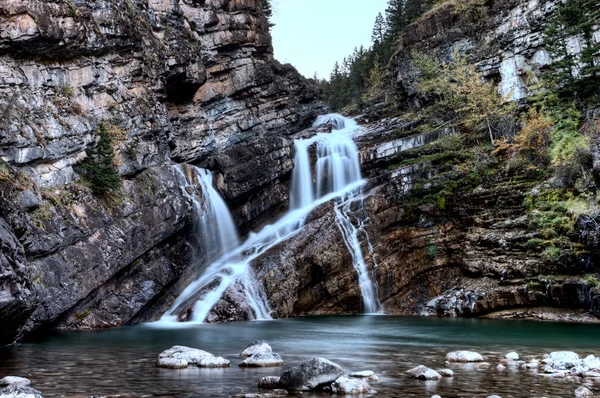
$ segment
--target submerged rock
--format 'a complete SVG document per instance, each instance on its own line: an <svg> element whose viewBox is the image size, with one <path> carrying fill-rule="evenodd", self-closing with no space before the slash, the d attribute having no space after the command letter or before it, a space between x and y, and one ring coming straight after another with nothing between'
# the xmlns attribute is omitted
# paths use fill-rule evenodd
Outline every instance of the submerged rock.
<svg viewBox="0 0 600 398"><path fill-rule="evenodd" d="M331 388L331 392L334 394L358 394L368 392L370 391L371 387L365 379L345 376L341 376L332 383Z"/></svg>
<svg viewBox="0 0 600 398"><path fill-rule="evenodd" d="M4 388L0 389L0 398L44 398L41 392L35 389L23 384L18 383L16 384L11 384Z"/></svg>
<svg viewBox="0 0 600 398"><path fill-rule="evenodd" d="M281 356L277 353L267 352L258 352L249 357L239 364L240 367L264 367L283 366L284 363Z"/></svg>
<svg viewBox="0 0 600 398"><path fill-rule="evenodd" d="M338 378L343 375L343 369L338 365L324 358L316 357L303 362L283 372L280 378L280 383L285 389L300 391L307 391L331 384Z"/></svg>
<svg viewBox="0 0 600 398"><path fill-rule="evenodd" d="M272 347L268 344L266 340L261 339L249 344L239 356L244 358L249 357L257 353L272 353Z"/></svg>
<svg viewBox="0 0 600 398"><path fill-rule="evenodd" d="M421 365L407 371L406 373L412 378L423 380L438 380L442 379L442 375L434 370L422 365Z"/></svg>
<svg viewBox="0 0 600 398"><path fill-rule="evenodd" d="M437 372L444 377L453 377L454 372L452 370L448 369L441 369L437 371Z"/></svg>
<svg viewBox="0 0 600 398"><path fill-rule="evenodd" d="M29 386L31 383L29 379L21 377L15 376L7 376L1 379L0 380L0 387L15 385Z"/></svg>
<svg viewBox="0 0 600 398"><path fill-rule="evenodd" d="M446 360L450 362L481 362L485 360L479 353L471 351L456 351L446 354Z"/></svg>
<svg viewBox="0 0 600 398"><path fill-rule="evenodd" d="M258 388L265 389L277 389L281 387L280 381L280 377L274 376L266 376L261 379L258 384Z"/></svg>
<svg viewBox="0 0 600 398"><path fill-rule="evenodd" d="M158 367L177 368L186 367L183 366L184 360L188 364L195 364L200 367L229 367L231 362L221 357L216 357L212 354L202 350L183 346L173 346L173 347L159 354L158 363Z"/></svg>

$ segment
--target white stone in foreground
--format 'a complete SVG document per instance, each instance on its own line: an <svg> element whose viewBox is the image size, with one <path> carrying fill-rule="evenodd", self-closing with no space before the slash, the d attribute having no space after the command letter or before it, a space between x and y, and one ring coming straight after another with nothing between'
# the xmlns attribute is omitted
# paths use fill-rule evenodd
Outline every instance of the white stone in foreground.
<svg viewBox="0 0 600 398"><path fill-rule="evenodd" d="M266 352L260 352L252 355L239 364L240 367L266 367L283 366L284 363L282 357L278 353Z"/></svg>
<svg viewBox="0 0 600 398"><path fill-rule="evenodd" d="M449 369L441 369L437 371L440 374L444 377L453 377L453 371Z"/></svg>
<svg viewBox="0 0 600 398"><path fill-rule="evenodd" d="M239 356L242 357L250 357L255 354L260 352L265 353L272 353L272 347L268 344L266 340L261 339L249 344Z"/></svg>
<svg viewBox="0 0 600 398"><path fill-rule="evenodd" d="M509 352L509 353L505 355L505 357L506 359L517 360L519 359L519 357L518 353L514 352Z"/></svg>
<svg viewBox="0 0 600 398"><path fill-rule="evenodd" d="M21 377L15 376L7 376L1 379L0 380L0 387L14 385L18 384L24 386L29 386L31 383L29 379Z"/></svg>
<svg viewBox="0 0 600 398"><path fill-rule="evenodd" d="M189 364L195 364L201 367L227 367L230 365L229 361L221 357L216 357L212 354L202 350L183 346L173 346L173 347L160 353L158 359L160 364L163 359L162 363L175 363L172 361L163 361L168 358L172 359L185 361Z"/></svg>
<svg viewBox="0 0 600 398"><path fill-rule="evenodd" d="M423 380L439 380L443 377L437 372L433 370L422 365L421 365L407 371L406 373L412 378Z"/></svg>
<svg viewBox="0 0 600 398"><path fill-rule="evenodd" d="M372 371L362 371L360 372L354 372L349 375L350 377L357 378L363 378L370 382L378 382L379 380L378 376Z"/></svg>
<svg viewBox="0 0 600 398"><path fill-rule="evenodd" d="M568 351L558 351L550 353L549 358L552 362L552 366L555 368L560 368L562 367L567 368L571 368L580 365L580 359L579 355L574 352Z"/></svg>
<svg viewBox="0 0 600 398"><path fill-rule="evenodd" d="M471 351L456 351L446 354L446 360L450 362L481 362L485 360L479 353Z"/></svg>
<svg viewBox="0 0 600 398"><path fill-rule="evenodd" d="M162 368L173 369L180 369L187 368L189 364L185 359L171 358L160 358L157 363L157 366Z"/></svg>
<svg viewBox="0 0 600 398"><path fill-rule="evenodd" d="M364 379L345 376L341 376L332 383L331 388L333 394L356 394L365 393L370 391L371 387Z"/></svg>

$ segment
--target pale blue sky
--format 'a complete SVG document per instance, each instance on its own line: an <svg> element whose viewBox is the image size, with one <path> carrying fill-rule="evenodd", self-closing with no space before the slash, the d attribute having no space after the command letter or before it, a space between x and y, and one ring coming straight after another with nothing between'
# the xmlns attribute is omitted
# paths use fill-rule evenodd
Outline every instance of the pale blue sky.
<svg viewBox="0 0 600 398"><path fill-rule="evenodd" d="M272 30L275 57L282 63L292 63L302 74L311 78L316 70L320 78L328 78L335 62L351 54L355 46L363 45L368 48L371 44L371 35L374 22L379 11L383 13L387 5L387 0L272 0L274 16L273 21L276 25Z"/></svg>

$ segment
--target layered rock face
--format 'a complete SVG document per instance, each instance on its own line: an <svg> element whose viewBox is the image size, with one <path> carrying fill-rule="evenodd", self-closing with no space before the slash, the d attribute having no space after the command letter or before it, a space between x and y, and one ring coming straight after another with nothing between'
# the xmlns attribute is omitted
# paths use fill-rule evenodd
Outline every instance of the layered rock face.
<svg viewBox="0 0 600 398"><path fill-rule="evenodd" d="M192 208L171 165L176 162L191 163L214 171L218 187L231 205L243 231L279 209L287 200L287 182L292 165L289 135L296 133L324 109L317 99L318 90L289 66L274 61L267 25L255 0L169 0L36 1L0 0L0 136L1 230L0 317L1 322L0 343L45 326L64 328L100 327L124 324L152 318L165 309L186 283L200 273L203 254L186 244L184 239L193 216ZM98 139L100 123L111 136L122 187L111 199L95 199L80 177L78 165Z"/></svg>
<svg viewBox="0 0 600 398"><path fill-rule="evenodd" d="M392 67L395 78L395 86L391 91L403 102L408 101L413 104L418 104L417 91L415 85L415 70L411 60L411 52L418 51L446 60L452 60L455 53L466 55L470 63L475 64L486 78L497 83L499 93L513 100L520 100L534 94L540 71L553 62L551 55L544 47L543 34L550 16L559 2L554 0L489 0L481 10L464 13L457 12L453 4L448 3L427 13L409 26L402 48L393 58ZM568 43L568 52L575 57L581 54L585 47L583 39L579 37L571 37ZM600 41L600 31L595 34L595 42Z"/></svg>

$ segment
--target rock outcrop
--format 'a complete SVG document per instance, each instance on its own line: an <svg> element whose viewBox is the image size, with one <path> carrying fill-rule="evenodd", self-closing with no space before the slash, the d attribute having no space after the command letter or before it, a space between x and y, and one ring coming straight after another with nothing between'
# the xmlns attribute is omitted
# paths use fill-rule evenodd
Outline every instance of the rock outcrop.
<svg viewBox="0 0 600 398"><path fill-rule="evenodd" d="M1 201L0 320L9 325L0 332L0 344L44 328L73 329L107 327L156 318L202 267L192 267L192 255L201 264L204 254L184 242L192 216L191 203L182 194L170 165L174 162L192 163L213 170L218 188L230 204L242 231L246 231L283 206L287 199L287 183L292 165L289 135L301 130L322 110L318 89L289 66L274 61L267 23L254 0L160 1L112 0L64 2L5 0L0 3L0 166ZM83 182L79 165L97 141L101 129L111 136L122 188L109 199L96 199Z"/></svg>

